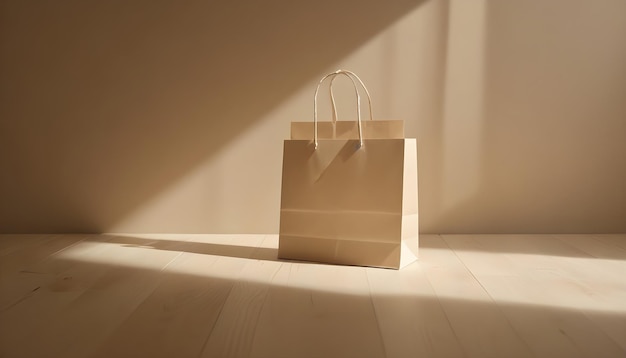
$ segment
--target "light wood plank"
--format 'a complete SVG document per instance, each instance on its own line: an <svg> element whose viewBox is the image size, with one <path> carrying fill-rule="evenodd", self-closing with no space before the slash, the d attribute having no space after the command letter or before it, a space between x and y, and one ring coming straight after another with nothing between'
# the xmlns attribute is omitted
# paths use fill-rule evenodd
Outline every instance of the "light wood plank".
<svg viewBox="0 0 626 358"><path fill-rule="evenodd" d="M0 234L0 258L26 248L31 248L54 239L59 235L31 235L21 234L17 235L5 234Z"/></svg>
<svg viewBox="0 0 626 358"><path fill-rule="evenodd" d="M574 247L589 256L582 263L574 259L561 260L554 265L566 268L567 281L559 280L558 284L550 284L550 291L566 297L567 301L561 299L561 303L567 302L571 304L575 303L586 316L626 352L626 298L626 251L597 239L595 235L551 235L551 238L559 240L566 245ZM580 268L584 269L584 274L580 274Z"/></svg>
<svg viewBox="0 0 626 358"><path fill-rule="evenodd" d="M425 237L422 241L424 246L430 249L420 251L420 261L431 284L467 357L531 357L533 354L495 302L476 279L474 275L440 237ZM484 255L479 254L477 259Z"/></svg>
<svg viewBox="0 0 626 358"><path fill-rule="evenodd" d="M625 235L422 235L420 260L401 271L283 261L276 259L277 235L189 235L117 234L113 235L64 235L0 236L0 330L0 357L171 357L406 357L626 357L626 274Z"/></svg>
<svg viewBox="0 0 626 358"><path fill-rule="evenodd" d="M372 297L385 347L387 357L446 357L455 358L464 356L462 348L459 343L445 312L423 270L424 260L428 260L428 248L421 248L422 259L399 271L368 268L367 271ZM420 239L427 239L425 234Z"/></svg>
<svg viewBox="0 0 626 358"><path fill-rule="evenodd" d="M550 235L554 238L581 251L590 256L596 258L622 261L626 260L626 248L622 248L617 245L607 242L606 237L602 235ZM622 240L626 241L626 237ZM612 242L612 239L607 241Z"/></svg>
<svg viewBox="0 0 626 358"><path fill-rule="evenodd" d="M503 238L478 236L444 237L449 245L473 273L481 284L494 299L519 333L538 357L580 357L593 356L594 352L604 357L621 357L624 353L621 348L594 324L578 307L582 298L579 290L572 290L578 283L572 277L568 277L567 270L554 270L560 265L582 254L549 236L538 241L536 238L512 237ZM530 252L550 252L551 255L530 254ZM524 254L514 254L510 252L524 252Z"/></svg>
<svg viewBox="0 0 626 358"><path fill-rule="evenodd" d="M48 266L55 262L54 257L64 251L80 243L85 239L86 235L41 235L37 236L23 235L10 236L6 235L2 237L5 253L0 259L0 312L8 308L27 297L40 288L55 279L56 271L48 270ZM8 244L15 241L15 248Z"/></svg>
<svg viewBox="0 0 626 358"><path fill-rule="evenodd" d="M202 352L201 357L245 357L250 356L258 319L266 298L269 287L268 285L283 263L267 261L250 261L236 278L236 282L231 290L215 324L214 328Z"/></svg>
<svg viewBox="0 0 626 358"><path fill-rule="evenodd" d="M603 235L593 235L593 237L601 241L619 248L623 250L626 250L626 234L607 234Z"/></svg>
<svg viewBox="0 0 626 358"><path fill-rule="evenodd" d="M235 281L212 277L210 272L229 272L235 274L245 266L245 261L224 257L184 253L166 268L163 279L156 290L143 302L137 308L102 346L94 357L178 357L182 358L199 356L205 343L212 331L216 321Z"/></svg>
<svg viewBox="0 0 626 358"><path fill-rule="evenodd" d="M0 285L4 279L25 270L29 266L44 260L50 256L67 248L83 240L84 236L80 235L63 235L55 236L43 235L41 239L31 238L25 238L27 245L20 242L21 238L18 236L3 236L2 241L5 242L4 255L2 255L0 262ZM12 241L17 241L15 250L7 243Z"/></svg>
<svg viewBox="0 0 626 358"><path fill-rule="evenodd" d="M251 258L261 260L274 261L278 261L278 235L265 235L262 241L258 247L254 251L251 256Z"/></svg>
<svg viewBox="0 0 626 358"><path fill-rule="evenodd" d="M24 301L0 315L1 322L10 322L19 327L1 326L2 341L11 341L4 352L9 356L28 357L49 356L84 357L92 353L102 341L116 329L156 287L160 279L160 270L179 254L174 252L164 252L142 249L113 245L107 247L106 254L91 251L83 252L78 256L69 255L65 260L87 260L91 257L108 258L112 260L113 264L97 263L83 261L72 268L71 277L80 276L80 272L87 272L90 277L85 277L87 288L83 290L80 284L81 280L70 280L79 283L65 286L57 282L41 288L33 298ZM141 263L143 268L133 268L132 263ZM63 276L57 279L67 281Z"/></svg>
<svg viewBox="0 0 626 358"><path fill-rule="evenodd" d="M365 269L360 267L345 267L319 264L294 262L282 264L280 269L272 279L272 284L259 318L252 351L249 357L385 357L385 350L377 325L376 316L370 297Z"/></svg>

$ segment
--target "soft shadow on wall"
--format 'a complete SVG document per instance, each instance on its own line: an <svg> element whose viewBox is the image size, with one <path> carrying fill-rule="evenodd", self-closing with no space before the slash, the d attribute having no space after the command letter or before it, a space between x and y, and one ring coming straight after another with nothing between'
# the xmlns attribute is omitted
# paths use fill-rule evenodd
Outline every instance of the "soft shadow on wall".
<svg viewBox="0 0 626 358"><path fill-rule="evenodd" d="M491 1L477 2L485 5L483 14L463 13L452 19L451 33L459 32L454 27L462 18L470 28L462 33L463 43L449 39L441 160L444 168L439 172L440 184L434 194L431 232L466 233L621 233L626 231L626 63L626 3L619 1L588 2L583 1ZM471 71L482 73L481 77L471 76ZM459 59L461 53L467 55L461 64ZM475 99L470 103L463 102L468 98ZM472 52L479 47L480 53Z"/></svg>
<svg viewBox="0 0 626 358"><path fill-rule="evenodd" d="M1 6L0 89L0 198L0 227L2 232L104 232L144 202L216 152L263 114L269 111L297 88L420 4L423 0L379 1L317 2L141 1L86 2L65 0L60 2L4 1Z"/></svg>

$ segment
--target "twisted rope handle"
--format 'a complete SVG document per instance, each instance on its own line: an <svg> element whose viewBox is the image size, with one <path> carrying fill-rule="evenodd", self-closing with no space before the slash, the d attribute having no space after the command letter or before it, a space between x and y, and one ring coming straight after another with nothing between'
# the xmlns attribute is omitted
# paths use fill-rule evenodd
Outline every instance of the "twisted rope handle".
<svg viewBox="0 0 626 358"><path fill-rule="evenodd" d="M323 82L331 76L331 83L337 75L342 74L348 77L353 84L357 100L357 110L359 142L358 148L362 147L363 145L361 110L361 97L358 91L358 85L354 78L356 78L364 88L363 82L352 72L344 70L337 70L335 72L325 75L319 82L316 88L314 98L314 138L315 150L318 146L318 110L317 101L319 90ZM333 111L336 116L336 108L334 108L334 98L332 94L332 87L331 89L331 100L333 104ZM370 102L370 116L371 114L371 100ZM369 92L366 91L369 99Z"/></svg>
<svg viewBox="0 0 626 358"><path fill-rule="evenodd" d="M338 70L342 73L336 73L332 76L329 88L331 104L332 104L332 121L333 123L337 121L337 113L336 104L333 92L333 83L336 79L337 75L342 74L349 77L351 76L355 78L359 82L361 86L364 90L367 96L369 113L370 120L373 120L372 103L370 94L367 88L364 84L362 80L353 72L346 70Z"/></svg>

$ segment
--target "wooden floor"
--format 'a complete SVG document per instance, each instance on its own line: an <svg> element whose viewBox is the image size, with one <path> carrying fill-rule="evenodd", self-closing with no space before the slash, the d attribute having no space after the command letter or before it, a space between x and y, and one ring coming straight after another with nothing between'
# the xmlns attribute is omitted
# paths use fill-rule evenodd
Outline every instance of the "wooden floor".
<svg viewBox="0 0 626 358"><path fill-rule="evenodd" d="M277 237L272 235L0 235L0 358L25 357L383 357L595 357L626 357L626 235L530 235L421 236L419 261L400 271L282 261L276 260Z"/></svg>

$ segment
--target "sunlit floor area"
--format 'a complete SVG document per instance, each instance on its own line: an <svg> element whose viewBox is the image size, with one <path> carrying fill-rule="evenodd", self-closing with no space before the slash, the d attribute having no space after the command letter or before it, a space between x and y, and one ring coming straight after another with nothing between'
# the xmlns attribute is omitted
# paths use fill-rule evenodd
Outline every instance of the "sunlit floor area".
<svg viewBox="0 0 626 358"><path fill-rule="evenodd" d="M420 260L401 271L286 261L277 260L277 235L112 235L0 235L0 358L27 357L385 357L626 357L626 235L423 235L420 239Z"/></svg>

